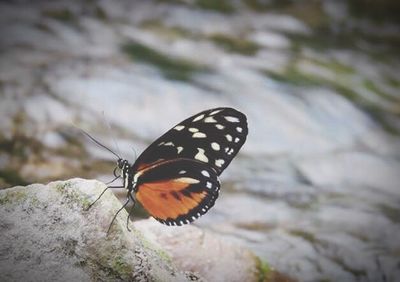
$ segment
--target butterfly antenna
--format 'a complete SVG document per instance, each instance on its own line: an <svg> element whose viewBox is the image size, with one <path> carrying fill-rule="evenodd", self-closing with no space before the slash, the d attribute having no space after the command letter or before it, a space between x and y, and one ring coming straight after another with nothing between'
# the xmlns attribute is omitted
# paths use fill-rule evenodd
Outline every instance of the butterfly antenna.
<svg viewBox="0 0 400 282"><path fill-rule="evenodd" d="M98 145L102 147L107 150L113 154L119 159L121 159L121 157L113 151L104 145L102 144L93 137L88 133L84 130L80 128L79 128L85 135Z"/></svg>
<svg viewBox="0 0 400 282"><path fill-rule="evenodd" d="M105 122L106 126L107 125L109 133L112 139L116 149L117 149L118 153L121 154L121 151L115 138L113 134L112 133L112 128L110 123L106 118L105 113L106 112L102 111L103 118Z"/></svg>

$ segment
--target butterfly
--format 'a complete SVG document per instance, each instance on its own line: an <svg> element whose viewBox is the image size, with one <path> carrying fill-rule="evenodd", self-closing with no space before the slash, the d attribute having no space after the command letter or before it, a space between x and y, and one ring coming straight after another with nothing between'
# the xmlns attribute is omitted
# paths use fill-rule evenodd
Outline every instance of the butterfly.
<svg viewBox="0 0 400 282"><path fill-rule="evenodd" d="M123 179L123 186L109 186L105 188L125 188L127 192L127 201L114 217L110 227L117 214L131 201L135 204L135 199L140 202L146 211L158 221L166 225L184 225L192 222L207 212L214 204L219 194L220 185L219 176L231 162L245 142L248 134L247 118L244 114L232 108L221 107L203 111L182 121L153 142L137 159L133 164L126 160L121 158L112 151L89 136L94 141L113 153L118 157L117 165L114 171L114 177ZM91 206L98 200L105 191L105 189ZM120 170L120 175L116 174L116 170Z"/></svg>

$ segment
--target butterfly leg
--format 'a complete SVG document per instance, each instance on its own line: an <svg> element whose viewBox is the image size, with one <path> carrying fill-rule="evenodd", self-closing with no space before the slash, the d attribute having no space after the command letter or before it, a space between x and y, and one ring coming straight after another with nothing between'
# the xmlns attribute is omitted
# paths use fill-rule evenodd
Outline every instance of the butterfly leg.
<svg viewBox="0 0 400 282"><path fill-rule="evenodd" d="M102 196L106 191L107 190L111 188L111 189L114 188L125 188L122 186L106 186L108 187L104 189L94 202L89 205L88 208L85 209L85 211L88 211Z"/></svg>
<svg viewBox="0 0 400 282"><path fill-rule="evenodd" d="M107 235L108 235L111 228L117 216L128 204L131 199L128 197L127 196L127 201L125 203L117 212L114 216L111 222L107 231Z"/></svg>
<svg viewBox="0 0 400 282"><path fill-rule="evenodd" d="M128 197L132 200L133 204L133 206L131 208L129 213L128 214L126 225L128 231L130 232L131 230L129 227L130 217L131 219L131 214L133 213L136 202L131 193L130 192Z"/></svg>
<svg viewBox="0 0 400 282"><path fill-rule="evenodd" d="M115 167L113 171L114 179L106 183L106 185L108 185L112 183L116 180L120 178L121 176L116 174L116 169L117 171L118 167Z"/></svg>

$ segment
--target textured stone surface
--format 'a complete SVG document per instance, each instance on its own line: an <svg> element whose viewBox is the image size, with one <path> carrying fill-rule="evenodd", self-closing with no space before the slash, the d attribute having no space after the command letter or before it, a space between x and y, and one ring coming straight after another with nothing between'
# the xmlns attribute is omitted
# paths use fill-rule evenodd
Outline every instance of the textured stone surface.
<svg viewBox="0 0 400 282"><path fill-rule="evenodd" d="M259 274L259 267L260 261L255 255L245 248L239 247L233 243L225 240L221 236L209 231L205 231L192 225L188 225L180 227L170 227L161 225L154 220L143 220L134 223L134 226L143 233L145 237L164 249L172 259L172 260L181 270L198 272L203 277L209 281L229 281L233 282L238 281L257 281Z"/></svg>
<svg viewBox="0 0 400 282"><path fill-rule="evenodd" d="M104 184L96 181L76 179L65 182L54 182L47 185L35 184L24 187L16 187L0 191L0 281L160 281L186 281L199 278L197 274L180 272L173 267L167 257L161 249L155 248L137 231L128 232L125 225L127 215L125 211L121 212L114 224L109 235L105 234L113 215L121 205L111 192L106 192L101 200L96 203L88 212L84 210L104 188Z"/></svg>
<svg viewBox="0 0 400 282"><path fill-rule="evenodd" d="M194 226L174 227L165 226L152 219L143 220L130 224L131 232L126 229L126 210L120 213L107 237L106 233L113 215L121 206L119 202L109 190L88 212L86 209L105 187L103 183L94 180L72 179L73 180L53 182L47 185L37 184L15 187L0 191L0 281L187 281L191 280L202 281L259 281L260 277L267 281L274 281L278 274L268 268L253 254L247 249L225 241L222 237Z"/></svg>

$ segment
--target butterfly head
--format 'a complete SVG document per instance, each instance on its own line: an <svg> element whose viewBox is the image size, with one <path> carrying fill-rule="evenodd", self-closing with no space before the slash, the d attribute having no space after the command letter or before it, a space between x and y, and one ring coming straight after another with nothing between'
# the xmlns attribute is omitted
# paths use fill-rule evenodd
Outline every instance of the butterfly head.
<svg viewBox="0 0 400 282"><path fill-rule="evenodd" d="M126 163L126 160L124 160L121 158L120 157L117 161L117 165L120 170L123 170L124 164L125 161Z"/></svg>
<svg viewBox="0 0 400 282"><path fill-rule="evenodd" d="M117 165L121 172L121 173L125 174L129 169L131 167L128 161L120 158L120 159L117 160Z"/></svg>

